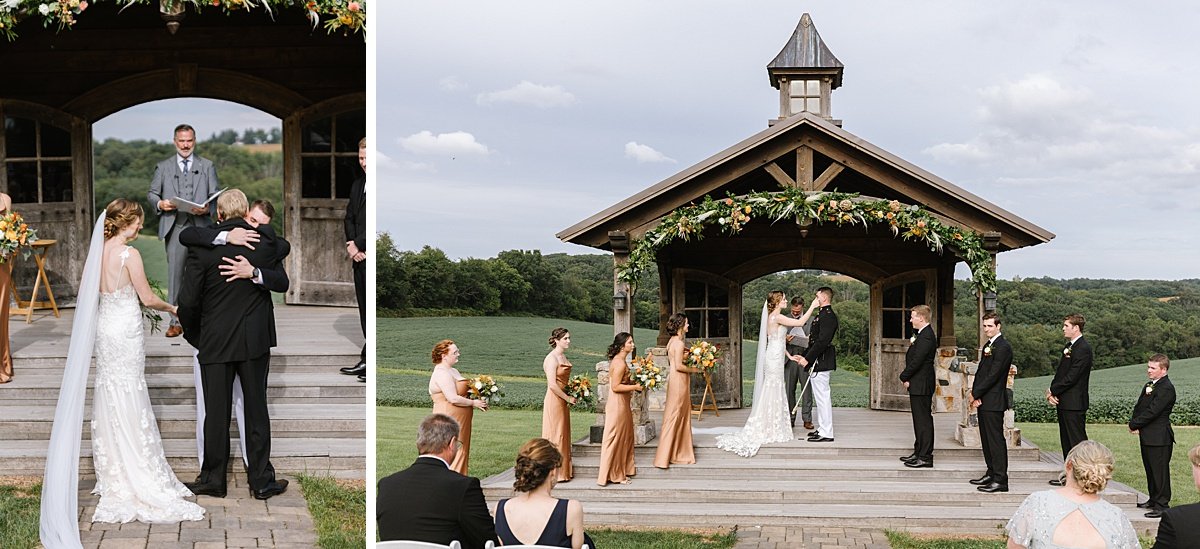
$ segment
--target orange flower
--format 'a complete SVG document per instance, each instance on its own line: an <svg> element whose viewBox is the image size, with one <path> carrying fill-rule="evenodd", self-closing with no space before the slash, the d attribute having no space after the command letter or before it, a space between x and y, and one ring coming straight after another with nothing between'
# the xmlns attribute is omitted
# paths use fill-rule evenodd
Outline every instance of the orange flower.
<svg viewBox="0 0 1200 549"><path fill-rule="evenodd" d="M731 198L725 198L724 201L726 205L732 206L734 202L733 201Z"/></svg>

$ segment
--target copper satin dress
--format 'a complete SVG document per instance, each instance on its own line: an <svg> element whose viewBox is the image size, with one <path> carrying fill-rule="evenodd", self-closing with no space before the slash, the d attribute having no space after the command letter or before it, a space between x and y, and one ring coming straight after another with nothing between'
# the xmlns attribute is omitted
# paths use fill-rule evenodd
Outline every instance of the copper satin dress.
<svg viewBox="0 0 1200 549"><path fill-rule="evenodd" d="M695 464L695 459L690 421L691 410L690 387L690 374L677 370L671 365L667 387L667 393L659 442L654 461L654 466L660 468L668 468L670 464Z"/></svg>
<svg viewBox="0 0 1200 549"><path fill-rule="evenodd" d="M610 372L610 388L605 410L605 421L598 478L598 485L603 486L610 482L622 483L636 474L634 459L634 431L630 403L632 392L618 392L613 390L617 384L616 380L622 380L620 384L630 384L628 380L628 366L622 364L613 368Z"/></svg>
<svg viewBox="0 0 1200 549"><path fill-rule="evenodd" d="M571 459L571 438L570 407L569 403L547 388L544 399L541 437L550 441L556 446L562 455L562 464L559 470L559 482L568 481L573 477L573 471ZM572 366L569 362L557 365L555 379L560 388L565 387L571 377Z"/></svg>
<svg viewBox="0 0 1200 549"><path fill-rule="evenodd" d="M432 394L433 404L433 413L440 413L450 416L459 423L460 429L458 438L462 445L450 467L453 470L465 476L468 474L468 466L471 438L471 430L474 407L470 406L466 407L457 406L449 402L441 391ZM468 392L469 381L465 379L458 379L455 384L457 394L465 398Z"/></svg>
<svg viewBox="0 0 1200 549"><path fill-rule="evenodd" d="M9 334L9 319L11 295L13 284L11 276L12 261L14 257L8 257L3 264L0 264L0 383L6 383L12 380L14 374L11 353Z"/></svg>

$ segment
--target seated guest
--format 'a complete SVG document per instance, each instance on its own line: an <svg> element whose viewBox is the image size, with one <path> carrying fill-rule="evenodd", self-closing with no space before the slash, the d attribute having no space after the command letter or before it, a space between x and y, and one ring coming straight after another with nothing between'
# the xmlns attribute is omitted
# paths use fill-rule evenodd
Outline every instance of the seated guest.
<svg viewBox="0 0 1200 549"><path fill-rule="evenodd" d="M1007 524L1009 549L1034 549L1068 547L1080 549L1140 549L1139 540L1129 520L1121 509L1101 499L1099 495L1111 478L1114 467L1114 459L1110 450L1096 441L1086 440L1073 447L1067 455L1065 463L1065 486L1057 489L1036 492L1027 497Z"/></svg>
<svg viewBox="0 0 1200 549"><path fill-rule="evenodd" d="M496 511L496 531L502 545L536 545L580 549L585 543L591 548L596 547L583 531L583 509L579 501L553 498L551 492L557 481L563 457L554 444L543 438L536 438L525 443L519 451L514 470L515 477L514 488L518 495L510 499L503 499L498 503Z"/></svg>
<svg viewBox="0 0 1200 549"><path fill-rule="evenodd" d="M1179 549L1200 547L1200 529L1194 526L1200 522L1200 502L1176 507L1163 511L1153 549ZM1197 444L1187 453L1192 466L1193 480L1200 491L1200 444Z"/></svg>
<svg viewBox="0 0 1200 549"><path fill-rule="evenodd" d="M424 419L418 428L417 447L420 455L411 467L382 479L378 484L377 513L380 540L412 540L443 544L458 540L464 549L484 548L486 541L495 541L495 529L482 492L479 479L458 474L448 468L460 446L458 441L459 425L449 415L433 414Z"/></svg>

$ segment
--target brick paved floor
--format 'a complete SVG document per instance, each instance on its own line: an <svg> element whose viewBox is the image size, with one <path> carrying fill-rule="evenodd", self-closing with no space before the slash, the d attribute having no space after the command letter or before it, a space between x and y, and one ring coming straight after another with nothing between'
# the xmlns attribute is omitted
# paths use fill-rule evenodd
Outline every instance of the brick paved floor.
<svg viewBox="0 0 1200 549"><path fill-rule="evenodd" d="M793 548L806 549L890 549L890 545L886 536L882 530L870 530L854 528L832 527L800 527L766 526L740 528L737 533L739 537L734 549L789 549Z"/></svg>
<svg viewBox="0 0 1200 549"><path fill-rule="evenodd" d="M250 495L245 474L235 474L229 487L226 499L200 496L195 501L207 510L205 520L168 524L148 524L137 522L122 524L90 523L98 498L90 493L95 480L81 481L79 498L81 539L84 549L212 549L266 547L286 548L315 547L318 539L297 479L282 476L290 481L287 492L267 500L256 500Z"/></svg>

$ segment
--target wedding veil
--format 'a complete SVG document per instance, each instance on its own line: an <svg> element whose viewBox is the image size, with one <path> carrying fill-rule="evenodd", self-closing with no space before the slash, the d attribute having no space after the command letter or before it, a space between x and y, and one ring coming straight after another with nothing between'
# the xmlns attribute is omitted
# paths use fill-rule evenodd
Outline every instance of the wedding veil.
<svg viewBox="0 0 1200 549"><path fill-rule="evenodd" d="M768 310L767 303L764 302L762 310L757 346L756 360L755 365L755 382L751 405L756 406L761 402L759 397L764 383L764 363L766 355L768 320Z"/></svg>
<svg viewBox="0 0 1200 549"><path fill-rule="evenodd" d="M97 318L103 250L105 213L101 212L95 224L80 284L67 357L47 454L41 501L40 538L46 549L80 548L78 496L79 466L85 399L97 328Z"/></svg>

